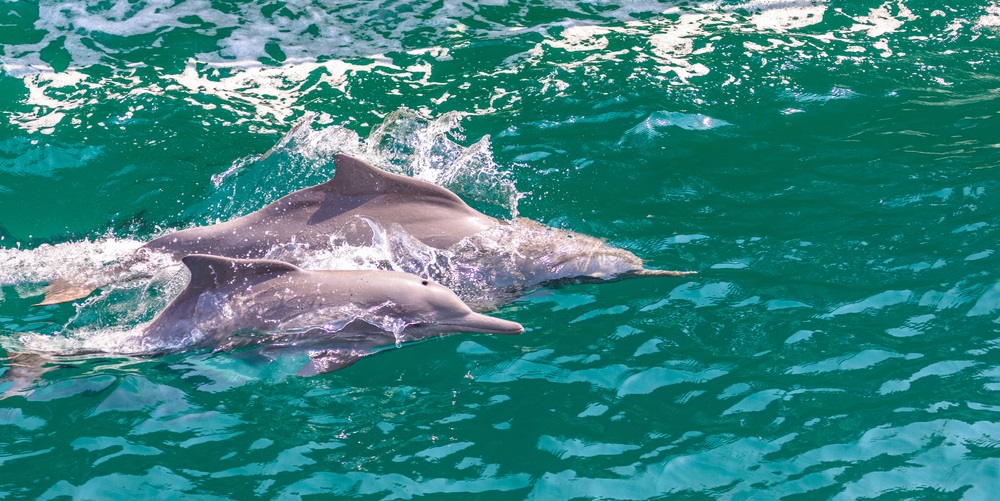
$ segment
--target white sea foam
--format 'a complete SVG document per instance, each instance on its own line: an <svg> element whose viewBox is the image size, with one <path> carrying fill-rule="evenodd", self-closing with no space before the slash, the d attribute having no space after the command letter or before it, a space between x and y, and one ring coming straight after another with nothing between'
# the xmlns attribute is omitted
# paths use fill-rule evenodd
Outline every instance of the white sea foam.
<svg viewBox="0 0 1000 501"><path fill-rule="evenodd" d="M750 22L756 29L780 32L799 29L820 23L827 8L827 2L822 0L752 0L733 8L740 10L745 10L751 13Z"/></svg>
<svg viewBox="0 0 1000 501"><path fill-rule="evenodd" d="M387 52L407 50L402 41L407 34L430 28L443 36L455 30L459 20L474 16L472 7L458 4L441 7L419 1L399 2L394 12L378 4L368 2L327 4L294 0L277 5L267 0L240 2L224 7L208 0L189 0L182 2L171 0L113 0L109 1L43 0L39 2L39 17L33 28L46 33L41 41L11 50L6 62L17 68L43 70L47 65L39 55L40 49L59 42L72 59L71 66L82 67L99 64L106 55L121 53L133 44L111 43L132 37L156 36L151 45L160 46L167 35L177 31L217 40L214 49L195 54L193 59L203 63L225 66L258 66L276 56L289 61L316 61L321 59L376 56Z"/></svg>
<svg viewBox="0 0 1000 501"><path fill-rule="evenodd" d="M600 23L594 21L589 7L576 0L546 2L549 9L566 15L540 23L530 23L530 9L510 19L494 20L484 3L432 3L403 0L388 8L378 3L331 4L296 0L280 4L259 0L224 5L204 0L177 2L170 0L41 0L35 29L44 34L38 42L7 46L0 61L4 73L21 79L27 87L26 105L12 112L12 123L30 132L47 133L64 124L76 108L142 94L181 93L194 106L229 110L224 119L253 130L271 132L287 127L287 120L310 108L313 93L335 89L352 99L352 80L376 73L420 88L439 83L434 62L452 59L453 38L499 39L536 33L544 38L525 52L510 56L491 72L498 74L517 73L552 64L569 72L605 61L657 61L654 71L673 84L688 85L713 73L700 56L715 51L716 34L732 30L769 34L768 44L746 42L746 49L760 52L801 45L803 36L828 43L845 37L855 57L894 53L881 38L916 18L902 0L890 0L856 19L853 27L837 33L816 33L805 30L822 22L830 7L826 0L752 0L735 4L713 1L668 5L653 0L602 5ZM175 52L174 66L158 67L154 72L140 71L147 63L119 64L113 75L85 70L151 45L162 46L187 37L199 40L187 53ZM494 113L516 105L523 96L498 86L489 100L466 114ZM562 73L541 76L542 94L561 93L571 85ZM976 29L1000 25L997 5L991 4L975 24ZM54 48L69 57L56 69L42 53ZM739 82L739 76L721 75L718 79ZM640 63L635 71L643 74L651 69ZM445 91L435 102L442 103L450 97ZM648 43L636 45L632 41L644 38Z"/></svg>
<svg viewBox="0 0 1000 501"><path fill-rule="evenodd" d="M699 13L686 13L679 13L679 20L667 26L664 32L650 34L649 41L653 58L663 63L659 70L664 73L674 73L680 81L686 83L693 77L705 76L710 72L709 68L702 64L691 61L691 55L698 51L711 51L711 45L702 40L707 33L704 28L704 24L710 19L710 15Z"/></svg>
<svg viewBox="0 0 1000 501"><path fill-rule="evenodd" d="M163 77L173 83L166 86L167 90L180 90L193 96L203 95L221 99L226 103L244 103L252 106L254 115L239 119L234 123L240 124L250 120L268 123L283 123L301 106L299 100L305 91L325 85L335 89L345 90L348 72L370 72L380 67L395 68L388 60L383 59L367 64L352 64L339 60L317 61L309 59L287 61L282 66L275 67L241 61L231 63L221 62L205 65L191 60L180 74L168 74ZM207 107L213 105L199 100L194 102ZM219 78L221 68L228 76ZM261 132L269 132L273 129L262 129Z"/></svg>
<svg viewBox="0 0 1000 501"><path fill-rule="evenodd" d="M996 29L1000 28L1000 6L995 2L985 8L985 13L976 21L975 26L976 29L988 28L991 29Z"/></svg>
<svg viewBox="0 0 1000 501"><path fill-rule="evenodd" d="M589 51L598 51L605 50L608 45L608 40L604 35L608 34L611 30L599 26L587 25L569 26L562 32L560 37L546 42L550 46L572 52Z"/></svg>
<svg viewBox="0 0 1000 501"><path fill-rule="evenodd" d="M397 68L382 54L406 49L399 43L404 34L431 25L445 33L452 20L433 16L424 2L414 2L410 12L382 25L378 20L390 11L364 1L353 6L325 6L310 2L289 2L279 8L265 1L239 3L234 11L222 11L206 0L179 2L160 0L95 2L41 0L38 19L33 27L45 35L36 43L7 46L0 60L0 71L23 80L27 87L30 110L12 113L13 122L30 132L50 132L68 112L98 99L105 101L143 93L161 94L169 90L190 94L192 103L212 109L221 99L225 108L238 102L241 115L247 103L252 107L252 114L241 119L280 124L302 105L297 101L307 90L326 86L343 89L348 72L366 72L379 68L406 75L409 71ZM116 71L112 77L94 75L82 70L103 63L107 57L146 47L150 36L155 36L154 47L164 43L165 37L177 38L189 33L217 41L215 49L189 54L180 73L158 71L161 80L149 81L136 76L135 69L146 63L134 63ZM68 67L55 69L42 50L55 48L68 55ZM354 64L345 60L361 56L374 62ZM360 18L366 26L355 26ZM461 9L455 15L469 14Z"/></svg>
<svg viewBox="0 0 1000 501"><path fill-rule="evenodd" d="M916 16L908 9L902 1L896 2L887 2L877 8L870 9L868 16L855 17L856 24L852 27L852 31L863 31L870 37L879 37L896 31L902 27L905 22L915 20Z"/></svg>

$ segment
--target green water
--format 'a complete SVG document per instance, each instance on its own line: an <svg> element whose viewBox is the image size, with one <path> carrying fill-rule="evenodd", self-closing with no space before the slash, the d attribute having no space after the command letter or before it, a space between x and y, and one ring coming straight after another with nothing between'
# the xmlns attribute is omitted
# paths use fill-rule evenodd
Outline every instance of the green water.
<svg viewBox="0 0 1000 501"><path fill-rule="evenodd" d="M63 338L77 326L134 328L154 315L168 286L125 285L80 304L33 308L46 280L76 266L96 266L167 230L228 219L331 176L335 151L361 151L384 166L433 174L453 164L461 175L446 184L480 210L502 216L518 215L607 239L640 255L652 268L693 269L700 274L543 288L493 313L525 325L522 336L458 335L386 351L336 373L308 378L292 376L301 360L260 361L241 353L178 353L156 358L95 357L66 359L25 392L0 401L0 498L302 498L317 495L381 499L649 499L990 499L1000 486L1000 276L997 270L1000 146L1000 5L994 2L865 1L637 2L232 2L216 0L44 1L0 2L0 352ZM291 141L281 138L306 116L314 117Z"/></svg>

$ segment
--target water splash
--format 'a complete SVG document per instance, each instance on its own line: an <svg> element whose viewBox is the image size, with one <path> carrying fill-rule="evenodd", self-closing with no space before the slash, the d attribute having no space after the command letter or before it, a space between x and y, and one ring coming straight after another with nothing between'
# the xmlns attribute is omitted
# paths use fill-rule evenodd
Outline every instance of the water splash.
<svg viewBox="0 0 1000 501"><path fill-rule="evenodd" d="M363 159L390 172L416 177L447 188L479 206L484 212L500 217L516 217L517 202L524 195L516 189L511 173L494 162L489 136L484 136L468 147L459 144L464 138L461 122L464 115L454 112L432 118L406 108L402 108L390 114L364 139L357 133L343 126L323 124L324 118L315 114L307 114L264 155L239 159L225 171L211 177L216 190L208 203L189 211L187 215L211 221L248 213L276 200L290 191L321 183L330 179L335 171L334 155L346 153Z"/></svg>
<svg viewBox="0 0 1000 501"><path fill-rule="evenodd" d="M375 127L364 143L364 150L370 156L377 159L389 171L418 178L447 188L466 198L481 202L512 217L517 217L517 201L525 195L518 191L509 172L502 169L494 160L489 136L484 136L467 148L457 143L465 139L461 122L465 115L452 111L433 119L407 108L402 108L387 116L382 124Z"/></svg>
<svg viewBox="0 0 1000 501"><path fill-rule="evenodd" d="M104 265L114 262L135 251L143 243L137 240L108 238L91 241L87 240L54 244L44 244L32 249L10 248L0 250L0 286L16 286L19 295L23 298L40 294L43 286L58 277L82 277L89 276Z"/></svg>

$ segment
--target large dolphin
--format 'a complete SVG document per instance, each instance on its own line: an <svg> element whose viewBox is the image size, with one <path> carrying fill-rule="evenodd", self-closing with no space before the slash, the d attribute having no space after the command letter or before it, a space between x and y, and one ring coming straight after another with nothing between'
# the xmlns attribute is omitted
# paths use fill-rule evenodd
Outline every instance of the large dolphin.
<svg viewBox="0 0 1000 501"><path fill-rule="evenodd" d="M308 375L329 372L349 365L378 348L459 332L503 334L521 334L524 328L518 323L473 312L458 296L440 284L404 272L373 270L304 270L282 261L237 259L206 255L188 255L181 260L190 271L190 279L185 289L146 326L129 333L114 336L114 343L102 346L84 346L63 356L104 353L147 356L194 349L227 350L259 344L269 352L289 350L309 353L311 360L297 374ZM15 359L5 380L23 379L13 386L23 388L44 369L34 372L15 366L23 361ZM27 359L38 368L37 355L25 351Z"/></svg>
<svg viewBox="0 0 1000 501"><path fill-rule="evenodd" d="M250 214L223 223L180 230L152 240L139 249L139 255L150 252L166 253L177 259L189 254L208 254L245 259L273 258L276 250L290 244L312 250L329 249L343 244L355 246L372 245L385 230L402 237L393 248L398 269L436 279L457 291L465 280L487 280L495 288L521 290L555 280L579 278L607 279L625 275L681 275L689 272L644 270L642 260L630 252L607 245L604 241L574 232L548 227L524 218L504 222L476 211L449 190L428 182L384 171L356 158L343 154L335 155L335 176L328 182L294 192ZM41 305L55 304L85 297L98 287L127 276L128 262L92 279L69 277L52 282Z"/></svg>

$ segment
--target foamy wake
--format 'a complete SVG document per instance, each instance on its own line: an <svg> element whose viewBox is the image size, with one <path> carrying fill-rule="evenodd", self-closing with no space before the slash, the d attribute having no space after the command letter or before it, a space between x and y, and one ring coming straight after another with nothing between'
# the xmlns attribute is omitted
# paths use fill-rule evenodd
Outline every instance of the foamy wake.
<svg viewBox="0 0 1000 501"><path fill-rule="evenodd" d="M32 249L10 248L0 248L0 286L15 286L21 298L37 295L44 285L56 278L84 276L135 251L143 242L137 240L110 238L61 243L53 245L44 244Z"/></svg>

